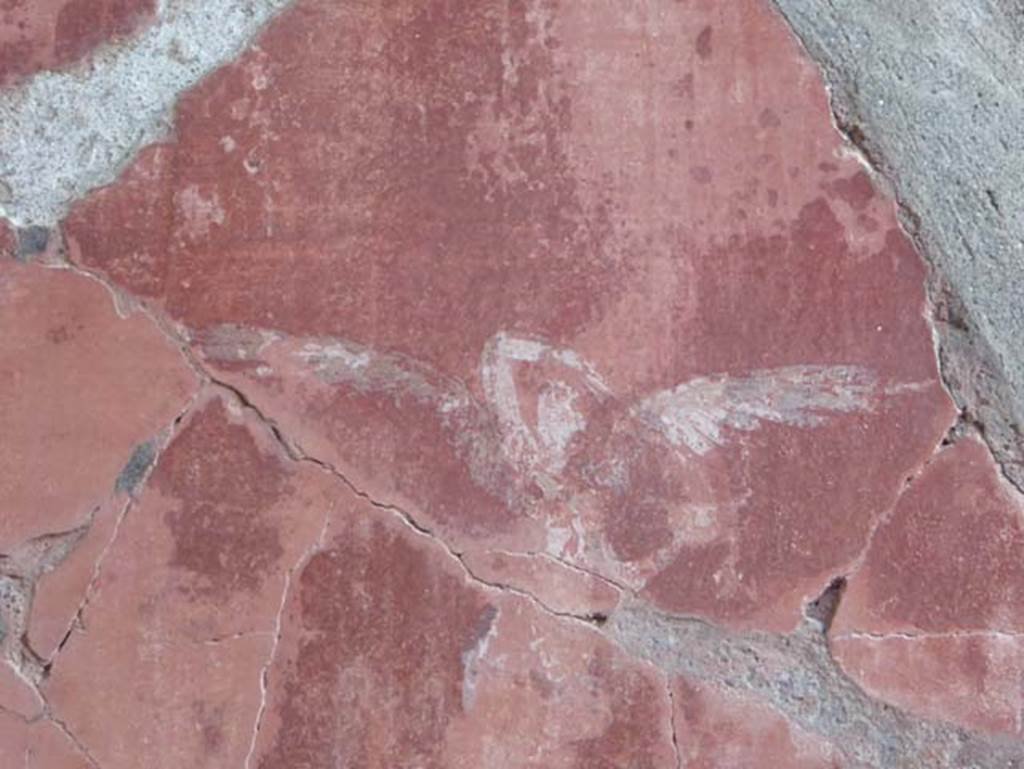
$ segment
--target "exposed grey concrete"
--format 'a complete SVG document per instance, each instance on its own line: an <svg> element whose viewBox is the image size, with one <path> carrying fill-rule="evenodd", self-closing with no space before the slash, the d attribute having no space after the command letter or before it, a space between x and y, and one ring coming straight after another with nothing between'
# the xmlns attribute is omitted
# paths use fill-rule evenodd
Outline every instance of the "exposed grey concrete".
<svg viewBox="0 0 1024 769"><path fill-rule="evenodd" d="M891 182L903 206L904 222L934 268L930 287L945 379L969 422L979 428L1010 480L1023 491L1024 487L1024 235L1024 0L773 0L825 73L838 125L878 171Z"/></svg>
<svg viewBox="0 0 1024 769"><path fill-rule="evenodd" d="M59 222L69 205L89 190L112 182L139 149L169 132L178 96L219 66L237 57L268 20L289 4L290 0L164 0L157 23L128 44L104 48L86 64L69 72L43 72L17 88L0 93L0 213L18 227L49 227Z"/></svg>
<svg viewBox="0 0 1024 769"><path fill-rule="evenodd" d="M804 731L822 737L844 755L846 766L879 769L1018 769L1024 765L1024 744L1012 739L971 734L954 726L917 718L872 698L848 679L830 655L822 622L809 619L792 634L731 633L696 619L672 618L638 604L631 604L614 613L604 631L630 653L648 661L669 675L676 673L767 702Z"/></svg>

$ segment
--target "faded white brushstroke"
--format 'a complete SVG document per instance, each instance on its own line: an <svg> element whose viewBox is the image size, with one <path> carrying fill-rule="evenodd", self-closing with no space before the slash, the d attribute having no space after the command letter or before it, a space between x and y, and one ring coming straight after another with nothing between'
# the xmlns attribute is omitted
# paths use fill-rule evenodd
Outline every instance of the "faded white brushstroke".
<svg viewBox="0 0 1024 769"><path fill-rule="evenodd" d="M558 497L572 481L565 474L573 440L587 429L584 397L607 398L608 389L591 365L573 351L556 349L540 341L499 334L486 343L478 368L484 398L475 398L465 383L443 375L424 362L338 339L309 340L293 354L312 368L323 381L416 402L435 411L477 483L504 498L511 509L530 508L532 489L540 488L549 500ZM882 386L868 369L851 365L822 366L808 364L753 371L743 376L714 375L692 379L621 409L657 430L667 443L701 456L728 441L730 431L753 431L767 423L815 428L836 415L870 411L885 394L919 390L919 384ZM712 510L687 507L677 511L676 527L680 541L704 541L717 530ZM614 454L600 457L603 477L590 479L602 486L624 490L629 483L628 458ZM563 555L568 548L580 552L583 532L563 527L549 531L548 551ZM540 366L546 380L521 391L519 378L521 367ZM522 397L536 398L535 420L524 417Z"/></svg>
<svg viewBox="0 0 1024 769"><path fill-rule="evenodd" d="M324 373L333 368L336 372L339 367L344 370L355 372L365 369L370 362L371 354L367 349L358 349L348 343L336 341L326 344L311 342L306 344L297 354L305 362L314 366L319 371Z"/></svg>
<svg viewBox="0 0 1024 769"><path fill-rule="evenodd" d="M503 435L503 452L510 461L548 475L559 475L566 464L566 450L573 436L587 427L585 419L574 404L579 394L573 385L557 380L546 383L538 395L536 426L529 425L522 414L515 374L517 366L536 363L549 359L570 370L580 377L585 388L591 392L605 394L608 388L594 369L572 350L554 348L541 341L500 333L492 337L485 346L480 363L480 378L488 404L496 416Z"/></svg>
<svg viewBox="0 0 1024 769"><path fill-rule="evenodd" d="M523 494L517 483L519 475L511 472L502 447L503 436L494 421L491 407L475 398L463 382L443 374L427 364L405 355L380 351L368 346L337 338L307 340L292 355L302 361L323 382L329 385L342 385L361 393L386 397L395 403L414 404L434 412L476 483L502 497L511 508L523 505Z"/></svg>
<svg viewBox="0 0 1024 769"><path fill-rule="evenodd" d="M685 446L701 456L726 441L725 429L752 431L765 422L806 427L821 425L829 414L862 412L871 409L877 383L874 375L865 368L854 366L799 365L754 371L743 377L713 376L694 379L658 393L640 402L636 408L637 415L660 430L669 442L676 446Z"/></svg>
<svg viewBox="0 0 1024 769"><path fill-rule="evenodd" d="M362 344L336 338L327 338L308 341L294 354L312 368L324 382L346 384L363 393L385 393L395 397L411 397L418 403L436 408L440 412L452 415L469 404L468 394L462 384L446 378L427 365L401 354L381 352Z"/></svg>
<svg viewBox="0 0 1024 769"><path fill-rule="evenodd" d="M518 339L499 333L486 343L480 362L480 378L486 398L493 409L503 432L503 449L507 456L520 459L536 454L536 443L522 416L514 373L515 363L538 361L545 348L541 343Z"/></svg>
<svg viewBox="0 0 1024 769"><path fill-rule="evenodd" d="M564 469L567 459L567 449L574 436L585 429L586 421L575 405L578 395L575 389L562 382L552 382L544 386L538 398L537 409L537 432L543 453L548 458L546 464L551 472L559 473Z"/></svg>
<svg viewBox="0 0 1024 769"><path fill-rule="evenodd" d="M113 181L141 148L165 136L171 127L174 106L180 94L216 68L235 59L264 24L289 4L290 0L165 0L161 5L158 21L135 39L99 50L91 61L69 72L42 72L19 87L0 92L0 187L4 192L0 212L18 226L33 224L52 225L61 219L69 205L90 190Z"/></svg>
<svg viewBox="0 0 1024 769"><path fill-rule="evenodd" d="M488 627L474 646L462 654L463 673L462 690L462 706L464 711L468 712L473 706L476 695L476 684L479 673L479 666L486 656L491 643L498 635L498 622L500 615L500 609L495 606L488 610L492 613L487 617Z"/></svg>

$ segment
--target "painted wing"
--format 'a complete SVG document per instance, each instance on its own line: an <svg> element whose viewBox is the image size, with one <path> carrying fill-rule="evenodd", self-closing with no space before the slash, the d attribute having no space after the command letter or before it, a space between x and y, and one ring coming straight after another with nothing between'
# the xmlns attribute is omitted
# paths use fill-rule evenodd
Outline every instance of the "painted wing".
<svg viewBox="0 0 1024 769"><path fill-rule="evenodd" d="M874 406L878 390L876 377L868 370L857 366L800 365L753 371L744 376L716 375L694 379L648 397L636 405L634 414L660 431L670 443L702 455L726 442L728 431L754 431L766 422L809 427L820 425L831 415L868 411Z"/></svg>

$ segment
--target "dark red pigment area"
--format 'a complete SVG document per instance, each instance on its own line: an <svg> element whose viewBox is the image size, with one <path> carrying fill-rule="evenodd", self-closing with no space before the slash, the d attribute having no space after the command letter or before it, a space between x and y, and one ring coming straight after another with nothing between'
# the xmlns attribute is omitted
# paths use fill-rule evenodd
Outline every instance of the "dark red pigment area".
<svg viewBox="0 0 1024 769"><path fill-rule="evenodd" d="M411 765L441 769L446 725L462 708L463 656L488 630L496 612L482 594L434 563L426 547L410 543L410 535L379 523L356 524L310 560L298 577L296 604L289 615L292 655L282 669L280 714L281 726L271 747L258 763L258 769L282 769L295 766L384 766Z"/></svg>
<svg viewBox="0 0 1024 769"><path fill-rule="evenodd" d="M677 382L689 375L711 372L745 372L753 368L804 364L860 364L896 378L934 378L935 364L928 329L921 319L924 301L924 264L901 232L892 229L877 252L867 255L854 252L849 245L846 231L828 202L822 197L804 206L785 234L729 238L724 245L712 248L698 260L698 312L694 313L686 336L681 336L669 376Z"/></svg>
<svg viewBox="0 0 1024 769"><path fill-rule="evenodd" d="M497 457L499 438L491 419L480 409L467 409L467 422L456 427L448 425L438 413L438 402L421 403L408 396L398 396L387 390L377 393L361 392L359 388L337 385L327 394L308 402L306 419L318 424L336 448L337 454L344 462L361 467L371 476L379 475L403 499L414 499L427 517L449 532L473 536L505 530L523 515L523 510L509 505L504 491L512 492L518 483L513 469L491 460L484 469L473 467L473 454Z"/></svg>
<svg viewBox="0 0 1024 769"><path fill-rule="evenodd" d="M523 324L551 338L565 337L596 318L616 287L616 256L609 245L611 225L605 212L583 208L564 148L572 89L552 70L552 39L518 6L493 2L465 4L400 2L372 9L325 3L300 3L262 36L259 49L215 74L180 102L176 123L177 142L141 157L123 183L95 195L72 214L68 228L85 264L101 269L129 290L162 300L173 315L196 329L228 321L302 334L338 334L426 359L449 371L463 371L495 331ZM220 214L198 232L181 212L190 195L217 202ZM502 72L502 48L518 62L517 87L510 88ZM503 135L495 145L479 137L492 129Z"/></svg>
<svg viewBox="0 0 1024 769"><path fill-rule="evenodd" d="M194 579L196 592L222 597L238 590L256 591L284 553L278 526L271 513L276 503L290 491L289 475L280 458L269 454L259 447L247 427L231 422L221 401L213 400L197 413L161 456L150 483L175 503L163 515L175 541L171 565L182 569Z"/></svg>

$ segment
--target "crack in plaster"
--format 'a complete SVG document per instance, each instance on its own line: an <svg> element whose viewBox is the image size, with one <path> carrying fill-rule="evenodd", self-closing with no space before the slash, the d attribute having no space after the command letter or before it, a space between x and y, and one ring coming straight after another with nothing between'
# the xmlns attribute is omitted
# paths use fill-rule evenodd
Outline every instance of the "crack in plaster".
<svg viewBox="0 0 1024 769"><path fill-rule="evenodd" d="M673 691L671 677L667 671L661 670L664 681L669 703L669 721L672 744L676 761L676 769L683 769L683 761L676 726L676 715L675 696Z"/></svg>
<svg viewBox="0 0 1024 769"><path fill-rule="evenodd" d="M86 536L94 521L98 508L92 509L80 525L64 532L45 534L32 538L5 554L0 554L0 592L3 598L3 610L0 615L5 632L0 641L7 662L21 678L33 688L46 677L50 665L32 647L27 636L37 583L41 577L57 568Z"/></svg>
<svg viewBox="0 0 1024 769"><path fill-rule="evenodd" d="M56 223L70 204L90 189L113 181L140 148L166 132L177 97L214 68L236 56L267 20L287 5L286 0L265 0L256 3L216 0L203 4L171 1L167 16L134 44L100 52L88 72L45 73L0 98L0 176L14 195L0 210L17 225ZM808 622L791 635L733 634L699 620L658 614L634 602L613 614L604 633L633 655L651 661L667 675L676 669L723 686L740 688L774 704L793 721L833 741L857 759L878 767L921 766L916 757L930 746L942 751L947 766L1002 767L1021 760L1022 750L935 723L909 717L867 696L841 673L828 652L827 638ZM590 619L552 610L529 592L476 578L456 552L404 510L370 498L330 464L308 456L287 441L278 427L236 389L205 373L178 334L142 302L133 302L178 349L201 381L227 389L256 414L294 461L311 462L341 481L353 494L397 516L415 532L431 539L458 561L469 578L490 589L512 592L530 600L551 615L596 627ZM261 701L246 766L250 760L266 707L267 677L275 659L291 577L301 562L289 572L275 624L273 648L261 672ZM872 172L892 188L856 125L847 124L834 108L835 125ZM129 499L97 564L75 621L80 621L105 559L132 504ZM935 301L928 302L928 317L942 362L946 347ZM69 263L61 265L106 286L121 313L125 294L100 277ZM46 713L94 767L98 766L85 747L48 708ZM1009 480L1014 485L975 411L967 411ZM942 365L943 384L959 405L966 401ZM603 576L555 558L557 562L614 585L628 595L635 593ZM901 201L905 229L916 230L917 215ZM96 91L112 83L128 83L128 93L108 86L103 97L86 106ZM932 459L930 457L903 488L893 507ZM865 554L878 527L891 509L878 518L865 546ZM208 23L217 17L236 19L237 24ZM677 762L681 762L674 721L672 731ZM867 737L851 729L852 722L866 726ZM764 670L765 660L778 663L779 671ZM854 720L841 718L850 709L859 714ZM922 253L926 253L917 235L909 233ZM193 46L184 55L179 45Z"/></svg>
<svg viewBox="0 0 1024 769"><path fill-rule="evenodd" d="M119 513L110 538L97 558L82 598L61 640L50 656L44 659L32 648L28 638L28 628L31 618L37 581L40 577L57 569L90 533L101 505L94 507L79 526L65 532L44 534L27 541L9 553L0 554L0 579L13 577L19 581L22 604L18 623L10 623L8 614L3 615L9 630L16 629L16 648L7 650L7 661L20 679L26 683L42 706L38 715L28 718L0 706L0 711L17 717L27 724L45 721L52 723L94 769L102 769L87 747L58 715L41 686L52 673L56 661L77 627L84 627L83 614L93 596L105 559L116 541L122 523L135 502L135 495L146 483L163 451L173 438L176 427L191 409L199 395L198 389L185 408L174 419L171 426L149 442L153 449L153 456L144 469L134 468L135 479L131 489L120 487L120 475L114 485L116 493L126 493L129 497Z"/></svg>
<svg viewBox="0 0 1024 769"><path fill-rule="evenodd" d="M271 648L267 659L261 668L259 677L260 695L260 702L255 718L249 747L243 763L243 769L249 769L252 758L255 753L266 710L269 690L269 675L277 656L279 646L283 633L283 618L295 576L316 555L322 551L330 520L330 511L325 516L325 520L316 540L304 551L296 562L285 574L279 606L275 617ZM245 634L235 634L235 639Z"/></svg>
<svg viewBox="0 0 1024 769"><path fill-rule="evenodd" d="M0 714L17 720L26 725L30 725L40 720L39 716L33 717L28 717L21 713L4 706L0 704Z"/></svg>
<svg viewBox="0 0 1024 769"><path fill-rule="evenodd" d="M1024 746L1008 739L973 734L959 727L915 717L869 696L845 674L832 657L826 632L828 622L808 619L792 634L745 633L726 630L699 618L665 614L634 600L622 606L602 622L551 609L528 591L480 579L464 564L460 553L402 509L373 499L328 463L305 455L285 438L275 423L261 414L236 388L211 380L211 385L227 389L259 417L294 461L312 463L343 483L349 491L378 509L390 512L420 536L425 536L461 565L468 578L487 588L519 595L554 617L580 624L614 642L632 658L647 661L667 676L676 671L725 688L735 688L772 706L800 728L823 738L852 760L879 769L916 769L924 766L963 769L1004 769L1024 760Z"/></svg>
<svg viewBox="0 0 1024 769"><path fill-rule="evenodd" d="M102 769L101 766L85 745L73 732L66 723L54 714L49 703L47 701L47 719L56 726L74 747L86 760L93 769Z"/></svg>
<svg viewBox="0 0 1024 769"><path fill-rule="evenodd" d="M591 627L604 621L604 617L579 615L555 610L527 591L500 583L484 580L473 573L463 559L463 554L448 545L406 511L394 505L377 500L357 486L329 462L310 456L284 435L276 421L269 417L238 388L212 375L194 355L182 331L177 329L159 312L154 310L145 302L125 292L103 277L67 260L62 248L60 254L64 261L44 266L54 269L67 269L83 277L96 281L107 290L116 309L124 316L134 311L142 313L180 354L200 383L221 389L232 395L242 407L252 412L291 461L310 463L337 479L353 494L376 508L396 515L414 531L433 540L458 562L461 568L470 579L487 588L517 593L550 615L564 619L572 619ZM557 562L610 584L621 590L627 589L612 580L579 566L567 564L560 559L551 557ZM174 425L179 424L201 396L202 386L193 395L188 407L175 418ZM170 440L169 438L150 467L150 473L159 460L159 455Z"/></svg>
<svg viewBox="0 0 1024 769"><path fill-rule="evenodd" d="M721 687L736 689L770 705L805 731L818 735L861 765L878 769L917 769L923 767L958 769L1000 769L1024 765L1024 746L1003 738L980 735L944 723L917 718L868 695L844 673L832 657L826 632L827 623L807 617L793 634L731 632L699 618L665 614L646 606L631 589L622 592L632 597L606 618L583 617L570 613L553 611L529 591L479 579L465 564L460 553L402 508L374 499L329 463L308 455L286 437L276 422L235 386L217 379L193 356L188 344L169 323L145 304L132 298L133 307L144 313L178 349L202 383L228 392L246 409L253 413L291 461L314 465L343 484L348 491L377 509L395 516L412 531L427 538L458 563L468 578L488 590L515 593L558 620L573 622L612 641L631 657L648 662L668 676L677 671ZM70 267L105 284L115 300L126 296L102 279L77 266ZM944 447L945 438L911 478L915 479ZM266 684L261 673L263 704L265 708ZM574 568L598 578L605 578L580 567ZM955 436L956 423L949 432Z"/></svg>
<svg viewBox="0 0 1024 769"><path fill-rule="evenodd" d="M46 670L51 670L76 629L85 627L84 614L93 597L102 572L103 565L118 538L124 521L135 504L139 490L144 487L159 461L160 456L177 434L177 428L194 406L201 394L198 388L182 410L175 416L170 425L149 441L153 451L152 458L145 469L138 477L118 515L110 537L97 557L92 572L81 601L60 642L46 662ZM115 490L119 490L115 482Z"/></svg>
<svg viewBox="0 0 1024 769"><path fill-rule="evenodd" d="M994 639L1014 641L1024 641L1024 633L998 630L959 630L955 631L927 632L896 632L876 633L861 631L851 631L832 636L834 641L849 640L884 641L891 639L908 640L912 641L919 640L983 639Z"/></svg>
<svg viewBox="0 0 1024 769"><path fill-rule="evenodd" d="M420 523L414 516L398 506L378 500L355 484L331 463L307 454L296 444L285 437L275 421L269 418L237 388L208 374L210 384L231 393L245 409L251 410L279 444L291 461L311 464L341 483L352 494L375 508L395 516L403 523L419 535L426 537L442 548L448 556L455 560L470 580L487 588L516 594L528 600L549 615L581 622L589 627L604 622L603 618L555 610L529 591L507 584L482 578L476 575L465 562L463 553L454 548L442 539L431 529Z"/></svg>
<svg viewBox="0 0 1024 769"><path fill-rule="evenodd" d="M174 109L179 96L219 67L240 55L267 23L290 4L291 0L166 0L155 23L132 41L99 50L87 66L66 72L42 72L20 86L0 92L0 187L4 192L0 213L19 227L52 225L60 220L71 204L90 190L113 182L141 149L171 132Z"/></svg>
<svg viewBox="0 0 1024 769"><path fill-rule="evenodd" d="M948 437L955 428L956 422L947 435L936 444L928 457L909 473L889 507L877 515L867 535L863 546L858 554L841 572L840 576L848 581L853 579L857 575L864 564L872 548L878 532L889 522L905 496L942 452L950 448L952 443Z"/></svg>
<svg viewBox="0 0 1024 769"><path fill-rule="evenodd" d="M624 593L638 598L638 592L633 588L606 575L590 570L585 567L567 560L564 558L548 552L535 550L513 551L496 549L489 552L514 557L528 557L549 561L584 576L593 578L616 590L620 594Z"/></svg>
<svg viewBox="0 0 1024 769"><path fill-rule="evenodd" d="M81 525L65 532L45 534L27 541L8 554L0 554L0 581L15 590L19 605L15 614L10 604L2 614L5 636L0 641L5 647L3 664L8 664L17 676L31 690L41 708L35 716L27 717L5 708L0 708L5 714L15 716L25 724L32 724L42 721L53 723L94 769L100 769L98 764L87 749L60 718L45 695L41 685L50 673L50 660L44 660L32 649L28 637L28 627L33 606L36 583L41 576L58 568L89 532L98 508L94 508ZM8 595L8 605L12 596Z"/></svg>
<svg viewBox="0 0 1024 769"><path fill-rule="evenodd" d="M289 459L295 462L308 462L341 481L349 491L374 507L397 515L413 530L438 542L460 565L463 570L473 581L490 588L515 592L533 602L547 613L557 617L574 619L588 624L603 622L603 617L584 616L555 610L527 591L500 583L486 581L474 574L465 562L462 554L441 540L428 528L421 524L408 512L394 505L378 500L359 488L339 470L330 463L307 454L295 443L286 437L275 420L269 417L237 387L216 377L206 369L193 353L188 342L178 330L159 313L150 308L147 303L127 294L103 277L66 260L51 267L58 269L67 269L96 281L106 288L114 304L124 312L137 311L149 319L171 345L177 349L188 366L200 382L224 390L233 396L243 408L251 411L264 426ZM605 576L544 553L555 562L610 584L620 591L635 592ZM191 405L175 420L176 425L191 407ZM192 398L193 403L201 396L199 391ZM534 555L534 553L513 553L513 555Z"/></svg>

